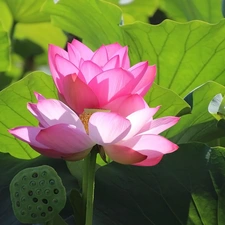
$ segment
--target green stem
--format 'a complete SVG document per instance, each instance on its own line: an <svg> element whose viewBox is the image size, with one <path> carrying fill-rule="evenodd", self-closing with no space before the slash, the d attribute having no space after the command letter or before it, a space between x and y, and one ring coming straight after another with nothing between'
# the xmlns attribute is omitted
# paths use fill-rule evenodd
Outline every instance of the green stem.
<svg viewBox="0 0 225 225"><path fill-rule="evenodd" d="M93 147L93 148L89 154L85 159L84 164L84 171L83 182L82 186L83 190L82 191L83 205L86 211L85 216L85 225L92 225L93 215L93 211L94 195L95 177L95 173L96 159L98 151L98 147L97 145Z"/></svg>

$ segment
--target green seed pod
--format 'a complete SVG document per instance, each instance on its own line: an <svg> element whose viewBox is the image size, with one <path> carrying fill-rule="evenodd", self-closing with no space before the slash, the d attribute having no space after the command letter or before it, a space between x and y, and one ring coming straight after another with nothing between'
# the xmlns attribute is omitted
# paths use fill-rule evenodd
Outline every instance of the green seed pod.
<svg viewBox="0 0 225 225"><path fill-rule="evenodd" d="M66 191L61 179L53 168L46 165L37 167L27 168L19 172L13 179L10 184L10 195L12 203L12 207L15 215L20 222L25 223L45 223L49 221L64 208L66 201Z"/></svg>

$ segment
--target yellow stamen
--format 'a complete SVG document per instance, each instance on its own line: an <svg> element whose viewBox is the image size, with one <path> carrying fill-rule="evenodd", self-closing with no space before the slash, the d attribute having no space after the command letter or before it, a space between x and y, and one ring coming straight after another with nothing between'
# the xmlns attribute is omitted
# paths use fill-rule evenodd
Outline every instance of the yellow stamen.
<svg viewBox="0 0 225 225"><path fill-rule="evenodd" d="M82 122L87 133L87 134L89 133L88 128L88 123L90 118L93 113L98 112L110 112L110 110L98 109L84 109L84 112L83 113L79 115L79 117Z"/></svg>

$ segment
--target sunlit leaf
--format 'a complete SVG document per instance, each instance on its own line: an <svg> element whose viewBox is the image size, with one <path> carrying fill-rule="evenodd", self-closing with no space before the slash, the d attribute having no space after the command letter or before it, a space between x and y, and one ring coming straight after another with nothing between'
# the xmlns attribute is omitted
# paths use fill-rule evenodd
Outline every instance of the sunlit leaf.
<svg viewBox="0 0 225 225"><path fill-rule="evenodd" d="M9 56L10 51L9 46L10 48L10 43L7 32L6 33L4 29L3 28L1 22L0 25L0 71L6 71L8 69L10 62L10 58L9 60L10 54Z"/></svg>
<svg viewBox="0 0 225 225"><path fill-rule="evenodd" d="M220 21L223 18L222 13L222 7L221 0L187 0L161 0L160 3L160 7L168 16L170 18L177 21L182 21L199 20L206 21L212 23L216 23Z"/></svg>
<svg viewBox="0 0 225 225"><path fill-rule="evenodd" d="M1 113L0 116L0 141L1 145L0 152L9 153L13 156L19 158L28 159L33 158L39 155L36 151L29 147L29 145L15 138L10 134L8 133L8 129L18 126L24 126L28 125L32 126L37 125L36 119L31 115L27 109L27 102L36 102L34 94L34 91L39 92L47 98L57 98L55 91L55 87L51 77L41 72L34 72L26 77L20 81L6 88L0 92L0 109Z"/></svg>
<svg viewBox="0 0 225 225"><path fill-rule="evenodd" d="M225 136L225 130L221 129L217 126L217 122L208 111L208 106L213 97L217 94L221 93L225 94L225 87L217 83L213 82L207 82L207 83L198 88L189 94L189 102L192 107L192 110L190 114L181 117L181 120L173 127L168 130L165 134L167 137L172 138L173 141L177 143L184 143L192 141L196 141L207 142L211 140Z"/></svg>
<svg viewBox="0 0 225 225"><path fill-rule="evenodd" d="M37 0L39 1L33 0L26 1L22 0L5 0L13 16L14 20L14 21L18 22L29 23L40 22L49 21L49 19L50 19L48 15L42 12L40 12L40 10L45 0Z"/></svg>
<svg viewBox="0 0 225 225"><path fill-rule="evenodd" d="M122 27L126 33L127 40L131 57L133 62L137 62L141 60L147 60L152 64L156 64L158 73L157 72L156 82L163 87L167 87L183 97L195 88L208 80L212 80L225 85L225 69L224 65L225 51L225 19L216 25L212 25L199 21L195 21L183 24L167 20L158 26L154 26L142 23L136 23L131 25L127 25Z"/></svg>
<svg viewBox="0 0 225 225"><path fill-rule="evenodd" d="M150 0L152 1L146 0L132 0L128 1L120 0L106 0L108 1L119 6L122 10L125 24L130 23L135 21L139 21L148 22L148 17L153 15L157 9L159 5L159 0Z"/></svg>
<svg viewBox="0 0 225 225"><path fill-rule="evenodd" d="M146 94L145 99L149 106L152 107L161 106L159 111L157 112L156 117L169 116L179 116L190 113L191 110L189 105L188 105L186 101L185 101L172 91L168 89L161 87L157 84L153 84L148 93Z"/></svg>
<svg viewBox="0 0 225 225"><path fill-rule="evenodd" d="M51 19L53 24L61 28L66 31L82 38L85 42L89 44L89 47L96 48L103 44L106 44L114 42L123 42L124 37L119 26L121 20L121 16L122 12L118 7L110 3L101 1L91 0L90 1L84 0L61 0L56 4L51 0L47 0L47 1L43 8L44 12L51 14Z"/></svg>

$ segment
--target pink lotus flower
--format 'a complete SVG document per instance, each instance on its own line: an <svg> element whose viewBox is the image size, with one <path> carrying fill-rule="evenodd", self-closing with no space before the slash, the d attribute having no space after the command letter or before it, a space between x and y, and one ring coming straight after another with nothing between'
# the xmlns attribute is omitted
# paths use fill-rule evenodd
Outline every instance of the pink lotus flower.
<svg viewBox="0 0 225 225"><path fill-rule="evenodd" d="M153 120L153 115L158 111L159 107L153 108L149 108L143 98L138 95L129 95L122 100L118 100L116 109L109 112L96 112L89 114L81 114L79 118L77 114L61 101L52 99L45 99L42 95L35 93L38 103L28 103L28 110L36 117L39 122L39 127L27 126L19 127L9 130L10 133L21 140L28 143L31 147L40 153L49 157L62 158L69 160L78 160L84 158L95 144L99 145L111 159L119 163L126 164L131 164L141 166L152 166L156 164L160 161L164 154L170 153L178 149L178 146L165 138L158 134L177 123L180 118L174 117L166 117Z"/></svg>
<svg viewBox="0 0 225 225"><path fill-rule="evenodd" d="M58 90L59 98L79 115L83 112L85 108L98 108L103 109L113 105L112 101L119 97L125 96L128 94L137 94L144 96L152 85L156 74L156 66L148 66L148 62L141 62L131 67L128 55L128 51L127 47L123 47L117 43L102 46L94 52L77 40L73 40L72 43L67 45L68 52L56 46L52 45L49 46L49 63L51 72L55 83Z"/></svg>

